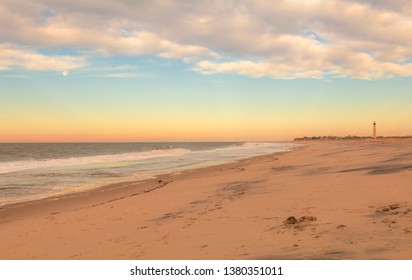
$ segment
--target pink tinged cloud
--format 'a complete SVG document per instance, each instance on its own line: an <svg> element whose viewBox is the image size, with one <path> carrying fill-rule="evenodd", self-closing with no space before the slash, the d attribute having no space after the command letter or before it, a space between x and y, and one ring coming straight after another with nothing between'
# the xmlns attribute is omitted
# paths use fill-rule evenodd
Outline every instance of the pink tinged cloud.
<svg viewBox="0 0 412 280"><path fill-rule="evenodd" d="M107 0L100 0L98 6L90 2L69 0L51 1L41 0L24 5L25 1L15 0L0 8L0 38L7 38L9 42L19 42L23 45L48 46L56 47L66 46L90 49L89 55L122 56L152 55L167 59L181 59L186 63L192 63L195 71L204 74L229 73L255 77L270 77L278 79L309 78L321 78L327 75L365 79L375 79L412 75L412 64L407 63L412 56L411 42L412 38L412 4L399 0L387 2L381 1L332 0L324 1L313 0L299 1L295 0L271 1L208 1L194 4L186 1L170 1L159 3L145 0L135 2ZM33 70L57 69L64 70L85 66L87 57L59 56L48 56L19 47L14 43L8 46L16 53L0 54L0 70L17 67ZM53 8L53 13L44 21L38 20L46 8ZM13 28L5 29L6 23Z"/></svg>
<svg viewBox="0 0 412 280"><path fill-rule="evenodd" d="M85 59L81 57L65 56L48 56L37 53L29 49L13 45L7 44L0 44L0 70L6 70L12 68L17 68L29 70L42 71L61 71L70 70L78 68L85 66Z"/></svg>

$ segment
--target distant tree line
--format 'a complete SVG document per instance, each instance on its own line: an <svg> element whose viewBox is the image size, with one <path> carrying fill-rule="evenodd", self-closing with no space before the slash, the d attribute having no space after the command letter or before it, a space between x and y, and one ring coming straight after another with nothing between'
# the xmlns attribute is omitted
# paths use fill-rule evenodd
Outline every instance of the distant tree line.
<svg viewBox="0 0 412 280"><path fill-rule="evenodd" d="M363 136L349 135L347 136L313 136L307 137L307 136L299 138L294 138L294 141L301 141L320 140L348 140L367 139L412 139L412 136L406 135L408 136L378 136L374 138L370 136Z"/></svg>

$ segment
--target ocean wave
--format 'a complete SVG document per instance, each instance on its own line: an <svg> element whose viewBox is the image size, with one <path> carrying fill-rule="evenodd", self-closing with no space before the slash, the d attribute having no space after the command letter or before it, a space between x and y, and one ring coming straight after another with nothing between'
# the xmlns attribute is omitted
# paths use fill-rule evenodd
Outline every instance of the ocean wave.
<svg viewBox="0 0 412 280"><path fill-rule="evenodd" d="M289 143L261 142L246 142L226 147L216 148L215 149L200 151L203 153L224 152L230 154L234 154L238 153L240 155L244 154L247 155L254 154L258 155L264 153L268 153L280 151L284 151L296 146L296 144Z"/></svg>
<svg viewBox="0 0 412 280"><path fill-rule="evenodd" d="M90 164L102 163L121 162L145 160L148 159L165 157L182 156L192 151L181 148L171 148L169 149L161 149L149 151L126 153L110 155L104 155L80 157L54 159L40 160L31 160L7 162L0 163L0 174L4 174L14 172L26 170L42 168L52 168L61 167L80 166Z"/></svg>
<svg viewBox="0 0 412 280"><path fill-rule="evenodd" d="M188 144L187 147L178 147L171 146L145 151L103 155L85 156L65 158L60 158L36 160L27 160L4 162L0 162L0 174L5 174L15 172L47 168L60 168L81 166L85 166L91 164L108 164L126 162L134 163L139 161L144 160L168 157L170 160L167 166L171 166L183 164L187 160L191 163L199 161L200 162L207 160L217 161L221 159L233 159L265 154L288 150L295 145L290 143L262 142L246 142L244 143L238 143L224 147L212 148L201 150L193 149L193 144ZM175 163L173 157L183 157Z"/></svg>

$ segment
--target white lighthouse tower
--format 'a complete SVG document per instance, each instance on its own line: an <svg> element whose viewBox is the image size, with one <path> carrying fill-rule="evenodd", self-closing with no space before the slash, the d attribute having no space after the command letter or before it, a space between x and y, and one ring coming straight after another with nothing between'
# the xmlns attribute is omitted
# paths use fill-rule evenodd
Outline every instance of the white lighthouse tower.
<svg viewBox="0 0 412 280"><path fill-rule="evenodd" d="M376 123L374 120L373 125L373 138L376 138Z"/></svg>

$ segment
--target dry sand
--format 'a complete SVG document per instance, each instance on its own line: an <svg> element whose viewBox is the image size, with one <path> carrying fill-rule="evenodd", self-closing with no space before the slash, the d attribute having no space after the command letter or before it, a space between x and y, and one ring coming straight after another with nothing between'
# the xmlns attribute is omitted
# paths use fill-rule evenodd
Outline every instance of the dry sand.
<svg viewBox="0 0 412 280"><path fill-rule="evenodd" d="M0 259L412 259L412 141L373 141L359 140L355 141L333 141L303 142L305 146L290 152L247 159L236 163L194 170L179 174L161 176L155 180L140 182L127 182L88 192L31 202L5 206L0 211Z"/></svg>

